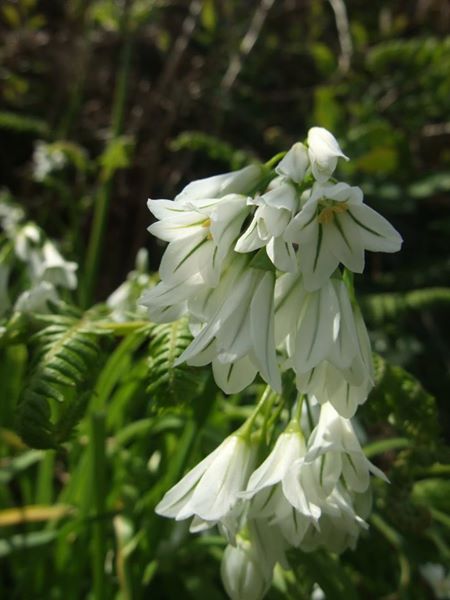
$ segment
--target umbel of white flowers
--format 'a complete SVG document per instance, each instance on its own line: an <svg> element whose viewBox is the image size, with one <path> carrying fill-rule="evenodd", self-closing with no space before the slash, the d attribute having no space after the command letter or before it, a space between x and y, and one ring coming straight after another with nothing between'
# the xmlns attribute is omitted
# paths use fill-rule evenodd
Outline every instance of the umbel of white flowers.
<svg viewBox="0 0 450 600"><path fill-rule="evenodd" d="M166 494L156 509L159 514L179 520L192 518L191 531L201 531L217 524L230 543L223 556L222 577L230 598L262 598L270 585L274 564L286 565L285 551L290 545L308 551L321 546L335 552L354 546L370 509L370 474L385 476L365 458L350 420L375 384L368 333L355 299L350 275L364 270L365 251L398 252L402 242L400 235L383 217L364 203L362 189L332 179L339 157L348 160L330 131L315 126L308 133L306 143L295 143L273 170L269 165L251 165L235 172L192 182L173 200L149 200L148 207L157 220L148 230L169 243L161 262L159 283L140 298L152 320L165 323L186 316L194 339L177 361L199 366L211 363L215 381L225 393L237 393L252 383L258 373L275 392L282 393L281 371L293 369L300 402L271 449L253 431L260 407L242 428L228 438ZM305 439L301 402L321 408L309 439ZM266 458L258 467L256 459L264 450Z"/></svg>

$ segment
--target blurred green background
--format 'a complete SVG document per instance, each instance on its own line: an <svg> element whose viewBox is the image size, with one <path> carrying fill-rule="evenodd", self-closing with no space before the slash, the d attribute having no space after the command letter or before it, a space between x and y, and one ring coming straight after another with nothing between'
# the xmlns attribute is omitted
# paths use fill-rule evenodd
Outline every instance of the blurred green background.
<svg viewBox="0 0 450 600"><path fill-rule="evenodd" d="M350 572L361 598L434 598L423 579L416 588L417 568L400 563L400 586L396 592L397 571L385 555L387 548L399 548L396 535L403 535L421 563L432 561L449 564L449 471L443 471L444 490L438 486L439 526L426 543L421 536L430 523L428 487L415 491L414 511L399 491L411 488L411 467L429 449L420 470L437 460L449 463L450 417L450 255L449 250L450 222L450 5L443 0L259 0L70 0L2 0L0 8L0 192L24 207L27 216L60 242L66 258L80 262L80 303L103 301L126 277L141 246L149 249L151 270L156 271L163 248L145 230L152 220L146 206L146 198L171 198L190 180L240 167L252 160L266 160L305 136L309 127L317 125L331 129L352 161L340 165L340 176L364 189L367 203L387 217L402 234L405 246L398 255L368 255L366 273L355 279L376 352L415 375L436 399L438 412L430 416L432 400L422 389L409 397L402 382L388 409L367 408L362 420L372 434L409 433L418 453L407 458L385 453L383 467L399 461L395 502L380 505L401 533L384 529L386 547L374 535L350 561ZM143 338L128 336L123 342L133 354L119 353L95 389L115 409L108 416L113 456L108 477L113 478L104 499L110 514L101 523L115 539L117 553L104 550L110 567L105 597L142 598L151 591L158 598L222 598L216 565L208 562L203 579L199 565L218 549L194 540L195 554L180 550L179 574L196 573L192 580L170 579L174 568L164 552L160 572L149 535L162 536L150 512L166 484L147 460L160 447L165 425L152 423L118 442L115 433L147 416ZM35 530L28 524L0 529L0 561L10 559L0 578L0 587L7 598L82 598L89 594L89 558L82 553L90 535L69 518L53 555L54 528L38 531L45 537L10 557L8 538ZM79 506L82 520L89 519L89 481L83 480L88 429L86 423L68 455L24 453L20 443L3 435L3 506L59 502ZM104 248L93 271L88 238L95 224L94 208L109 212L107 226L98 230ZM225 416L200 451L197 458L230 427ZM163 444L170 457L181 427L179 422ZM308 566L316 574L333 567L325 560ZM377 423L394 412L398 416L383 431ZM408 429L409 421L427 423L425 432ZM190 448L197 432L184 429L185 443ZM304 591L274 597L303 598L309 594L307 584ZM139 557L128 572L124 565L135 550ZM204 423L206 408L199 406L194 421ZM158 432L151 442L145 437L155 426ZM11 456L23 462L11 468ZM327 599L340 598L335 589Z"/></svg>

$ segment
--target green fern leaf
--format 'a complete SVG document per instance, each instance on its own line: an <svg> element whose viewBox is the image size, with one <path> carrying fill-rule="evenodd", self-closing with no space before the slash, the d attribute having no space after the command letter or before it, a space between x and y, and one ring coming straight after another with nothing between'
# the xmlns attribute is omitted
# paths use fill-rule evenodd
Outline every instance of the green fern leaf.
<svg viewBox="0 0 450 600"><path fill-rule="evenodd" d="M154 327L152 340L149 346L149 382L147 390L151 395L152 402L156 403L158 407L185 404L198 394L204 380L204 373L202 369L190 367L186 365L174 366L175 361L188 346L192 340L186 320L181 320L168 324L162 324Z"/></svg>
<svg viewBox="0 0 450 600"><path fill-rule="evenodd" d="M30 343L34 350L32 360L31 375L23 391L18 411L18 430L25 442L35 448L56 448L70 437L72 431L83 415L87 404L88 390L92 372L97 366L100 350L100 337L105 332L96 330L95 323L88 320L58 315L45 318L47 325L31 337Z"/></svg>

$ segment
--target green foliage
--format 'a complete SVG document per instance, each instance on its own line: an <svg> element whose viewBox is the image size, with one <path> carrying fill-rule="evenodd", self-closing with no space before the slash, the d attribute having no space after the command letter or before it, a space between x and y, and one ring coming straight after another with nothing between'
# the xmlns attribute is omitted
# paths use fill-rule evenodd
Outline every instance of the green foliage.
<svg viewBox="0 0 450 600"><path fill-rule="evenodd" d="M48 324L32 337L31 344L34 349L32 371L23 391L18 411L18 429L25 442L36 448L56 448L68 439L84 413L87 405L89 390L90 375L98 360L100 352L99 337L103 332L96 329L94 324L84 317L80 319L63 316L53 316L43 319Z"/></svg>
<svg viewBox="0 0 450 600"><path fill-rule="evenodd" d="M227 143L215 136L197 131L185 131L174 139L171 143L171 150L177 151L186 149L202 153L209 158L215 160L228 164L230 169L233 170L241 168L249 162L251 157L248 153L241 150L237 150Z"/></svg>
<svg viewBox="0 0 450 600"><path fill-rule="evenodd" d="M160 407L168 407L183 404L188 404L199 392L204 381L203 373L201 369L184 365L175 366L175 361L188 346L192 339L186 319L167 324L156 325L153 330L153 337L149 347L149 381L147 390L153 403Z"/></svg>

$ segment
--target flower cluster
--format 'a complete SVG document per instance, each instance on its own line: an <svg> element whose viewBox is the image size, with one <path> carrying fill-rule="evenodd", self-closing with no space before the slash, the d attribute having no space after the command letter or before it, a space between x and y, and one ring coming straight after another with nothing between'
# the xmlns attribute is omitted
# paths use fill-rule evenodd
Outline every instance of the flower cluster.
<svg viewBox="0 0 450 600"><path fill-rule="evenodd" d="M54 303L58 302L60 289L75 289L77 285L77 263L65 260L53 242L47 238L41 229L33 223L24 221L24 212L17 206L4 202L0 202L0 223L5 239L1 239L0 282L0 317L12 306L13 310L23 312L49 312L49 302ZM11 280L15 280L15 285L10 285Z"/></svg>
<svg viewBox="0 0 450 600"><path fill-rule="evenodd" d="M276 393L282 394L281 372L293 370L299 398L272 449L266 442L266 434L254 430L262 409L269 415L273 393L264 396L250 419L167 493L156 509L159 514L179 520L192 518L191 531L199 531L218 524L230 543L224 555L222 572L225 588L232 598L261 598L270 584L275 563L286 565L285 550L292 545L307 552L321 546L335 552L354 546L370 509L370 473L386 478L365 456L350 420L374 384L370 343L364 322L354 296L351 273L364 271L365 250L395 252L401 247L401 236L382 216L364 204L362 190L332 178L339 158L347 159L332 134L316 126L309 131L306 143L295 143L273 170L269 166L250 166L238 171L190 183L174 200L149 200L149 209L158 220L149 231L169 243L160 265L161 282L142 297L152 320L163 322L187 316L194 340L177 361L195 365L211 364L216 382L225 393L237 393L250 384L258 373ZM308 406L309 423L305 424L304 406ZM315 421L311 414L311 407L317 408ZM263 449L266 458L257 465Z"/></svg>

